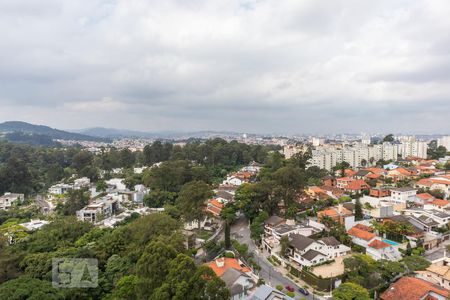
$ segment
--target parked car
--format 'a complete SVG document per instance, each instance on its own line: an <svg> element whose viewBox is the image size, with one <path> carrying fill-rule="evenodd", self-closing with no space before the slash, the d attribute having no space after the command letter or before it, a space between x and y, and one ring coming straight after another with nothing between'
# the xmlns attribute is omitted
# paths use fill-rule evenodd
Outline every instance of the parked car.
<svg viewBox="0 0 450 300"><path fill-rule="evenodd" d="M301 293L306 296L309 295L309 294L308 290L307 290L303 288L300 288L297 290Z"/></svg>
<svg viewBox="0 0 450 300"><path fill-rule="evenodd" d="M293 292L296 290L291 286L287 285L286 287L285 285L286 290L290 291L288 292Z"/></svg>

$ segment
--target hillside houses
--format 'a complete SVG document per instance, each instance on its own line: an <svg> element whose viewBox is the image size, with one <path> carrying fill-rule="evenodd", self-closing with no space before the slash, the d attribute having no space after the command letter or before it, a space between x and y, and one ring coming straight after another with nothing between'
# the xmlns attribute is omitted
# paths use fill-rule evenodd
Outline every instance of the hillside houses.
<svg viewBox="0 0 450 300"><path fill-rule="evenodd" d="M87 221L93 223L95 223L103 219L111 216L119 210L120 206L119 199L113 195L107 195L107 196L97 199L93 201L82 209L76 212L77 218L81 221Z"/></svg>

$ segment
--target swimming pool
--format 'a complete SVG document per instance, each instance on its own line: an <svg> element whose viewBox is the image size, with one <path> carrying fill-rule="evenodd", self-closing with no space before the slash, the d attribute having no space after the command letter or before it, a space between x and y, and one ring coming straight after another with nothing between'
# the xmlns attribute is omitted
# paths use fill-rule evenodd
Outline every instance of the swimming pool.
<svg viewBox="0 0 450 300"><path fill-rule="evenodd" d="M382 241L386 243L394 246L398 246L399 244L399 243L392 241L388 239L383 239Z"/></svg>

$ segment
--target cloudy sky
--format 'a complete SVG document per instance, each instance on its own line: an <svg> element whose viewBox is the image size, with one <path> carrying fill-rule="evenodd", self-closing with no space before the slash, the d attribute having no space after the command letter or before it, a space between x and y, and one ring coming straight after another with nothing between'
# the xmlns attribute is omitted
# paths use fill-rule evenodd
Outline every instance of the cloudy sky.
<svg viewBox="0 0 450 300"><path fill-rule="evenodd" d="M312 1L294 0L115 0L38 0L0 0L0 121L20 120L67 129L92 127L96 126L150 131L165 130L234 130L242 132L326 133L339 132L385 132L450 133L450 0L380 0Z"/></svg>

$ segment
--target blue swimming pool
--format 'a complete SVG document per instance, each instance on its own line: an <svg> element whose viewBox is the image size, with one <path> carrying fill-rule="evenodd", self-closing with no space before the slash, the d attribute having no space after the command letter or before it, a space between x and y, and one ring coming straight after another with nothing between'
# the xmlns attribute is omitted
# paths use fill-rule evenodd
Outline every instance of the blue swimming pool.
<svg viewBox="0 0 450 300"><path fill-rule="evenodd" d="M394 246L398 246L399 244L399 243L392 241L388 239L383 239L382 241L386 243Z"/></svg>

